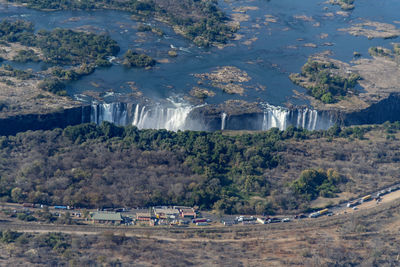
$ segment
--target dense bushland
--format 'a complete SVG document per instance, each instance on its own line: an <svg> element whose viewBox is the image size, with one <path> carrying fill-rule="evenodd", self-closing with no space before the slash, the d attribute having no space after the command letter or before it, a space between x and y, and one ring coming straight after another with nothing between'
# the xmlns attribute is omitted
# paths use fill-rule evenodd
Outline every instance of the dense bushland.
<svg viewBox="0 0 400 267"><path fill-rule="evenodd" d="M280 152L286 150L285 141L325 137L332 138L340 136L361 139L369 129L359 127L342 129L336 126L327 131L319 131L311 132L290 127L285 132L275 129L265 132L230 136L217 132L212 133L184 131L174 132L163 130L139 130L134 126L120 127L104 122L101 126L86 124L68 127L64 130L27 132L12 136L0 138L0 195L3 201L30 202L49 204L60 204L89 207L126 206L138 206L170 204L198 205L202 208L213 208L227 212L256 213L272 213L278 209L290 209L307 208L307 203L318 195L331 197L338 192L337 184L343 180L337 178L339 174L333 170L321 171L325 175L322 180L306 178L299 173L289 181L293 181L300 176L299 181L292 184L272 183L272 177L265 175L266 171L275 168L285 161ZM281 198L286 194L277 194L284 189L292 195L299 194L298 198ZM302 190L304 183L309 184L314 190Z"/></svg>
<svg viewBox="0 0 400 267"><path fill-rule="evenodd" d="M14 137L1 137L1 178L2 190L1 194L4 200L39 202L48 204L65 203L82 206L140 206L154 204L178 204L199 205L205 208L211 208L215 202L225 197L238 197L240 201L250 194L268 195L268 181L262 176L264 168L274 168L279 162L279 158L273 155L278 148L282 133L277 130L261 134L232 137L224 136L220 133L190 132L170 132L163 130L139 130L134 127L121 128L106 122L99 127L91 124L69 127L63 131L59 130L21 133ZM20 188L17 194L11 194L15 188ZM26 154L23 159L16 155L20 153Z"/></svg>

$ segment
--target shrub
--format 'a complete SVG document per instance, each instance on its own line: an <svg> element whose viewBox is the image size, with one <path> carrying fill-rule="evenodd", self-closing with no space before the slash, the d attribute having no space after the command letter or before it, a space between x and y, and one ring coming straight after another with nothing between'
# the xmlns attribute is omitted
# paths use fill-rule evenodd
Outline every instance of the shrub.
<svg viewBox="0 0 400 267"><path fill-rule="evenodd" d="M144 54L140 54L131 50L129 50L125 53L124 58L123 65L127 67L150 67L155 65L156 61L150 57Z"/></svg>
<svg viewBox="0 0 400 267"><path fill-rule="evenodd" d="M64 96L66 95L66 91L65 88L66 88L65 84L58 79L46 79L39 83L38 87L42 90L46 91L59 95Z"/></svg>

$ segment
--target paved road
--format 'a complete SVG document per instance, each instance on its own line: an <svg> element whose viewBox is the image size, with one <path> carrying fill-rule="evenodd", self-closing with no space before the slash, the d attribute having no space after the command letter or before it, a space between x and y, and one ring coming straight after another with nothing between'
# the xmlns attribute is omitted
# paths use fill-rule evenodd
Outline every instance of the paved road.
<svg viewBox="0 0 400 267"><path fill-rule="evenodd" d="M127 227L125 228L121 226L98 226L88 225L84 226L48 225L46 229L53 229L50 231L60 231L62 230L67 231L87 233L95 234L100 232L117 230L126 231L130 231L133 229L141 229L140 227ZM365 209L372 208L380 204L373 200L358 205L356 210L347 207L347 202L330 208L329 210L336 215L350 214ZM382 191L396 188L398 190L391 190L391 192L384 195L380 203L386 203L400 198L400 184L396 184L376 191L370 194L373 196ZM12 229L19 230L27 228L27 224L19 223L21 224L4 221L3 222L0 217L0 229ZM222 219L228 219L232 220L238 215L225 215L221 216L213 214L209 212L201 212L205 217L210 219L214 222L218 222ZM19 209L28 209L19 204L9 203L0 203L0 208L6 208L18 210ZM36 223L34 224L28 224L32 231L37 231L43 229L43 225ZM217 226L214 225L205 227L207 230L220 229L225 227L221 225ZM171 228L161 227L153 227L150 229L183 229L173 227ZM52 209L51 212L64 212L66 211ZM191 229L198 230L200 227L188 227L187 229ZM294 216L278 216L281 217L289 217L293 220ZM251 225L241 226L244 227L252 227ZM31 208L27 208L31 210L38 210ZM143 229L149 229L147 226ZM70 231L68 227L72 227Z"/></svg>
<svg viewBox="0 0 400 267"><path fill-rule="evenodd" d="M365 209L366 208L370 208L380 203L384 203L388 201L390 201L394 199L400 198L400 184L397 184L378 190L370 194L372 198L382 191L389 192L382 196L381 197L381 201L379 202L374 201L376 200L371 200L356 206L357 208L356 210L352 208L348 208L347 205L348 202L330 208L330 211L337 215L343 214L346 213L350 213L357 212L357 210ZM361 198L357 198L350 201L349 202L355 201L357 200L361 200Z"/></svg>
<svg viewBox="0 0 400 267"><path fill-rule="evenodd" d="M61 232L66 234L85 235L94 235L109 231L117 235L119 234L127 236L165 241L178 242L232 242L253 241L261 239L273 239L274 234L289 236L296 230L309 231L315 231L315 229L323 227L335 227L348 221L358 214L361 216L377 214L392 209L393 205L400 205L400 197L391 194L391 198L387 198L387 201L378 206L374 206L370 208L362 210L358 213L339 216L328 217L324 216L317 219L310 219L298 220L288 223L227 227L210 227L204 228L192 227L180 229L172 227L135 227L91 225L60 225L50 224L30 223L0 219L0 231L9 230L22 232L39 233ZM232 237L232 233L238 233L238 237ZM200 237L197 233L206 234ZM262 236L257 233L264 233ZM195 235L186 235L191 233ZM227 235L222 234L227 232Z"/></svg>

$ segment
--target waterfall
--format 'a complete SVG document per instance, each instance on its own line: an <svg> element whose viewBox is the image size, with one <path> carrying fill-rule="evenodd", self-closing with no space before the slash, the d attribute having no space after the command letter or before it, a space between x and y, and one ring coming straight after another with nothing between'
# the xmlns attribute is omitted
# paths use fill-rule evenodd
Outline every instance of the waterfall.
<svg viewBox="0 0 400 267"><path fill-rule="evenodd" d="M221 118L221 130L225 130L226 121L227 115L226 113L222 113Z"/></svg>
<svg viewBox="0 0 400 267"><path fill-rule="evenodd" d="M194 108L191 106L183 103L171 102L172 106L168 107L164 107L159 105L154 107L149 107L143 106L140 111L139 105L136 106L134 115L134 119L132 124L136 126L140 129L165 129L174 131L181 130L186 130L185 126L186 120L190 112Z"/></svg>
<svg viewBox="0 0 400 267"><path fill-rule="evenodd" d="M133 125L138 127L139 128L143 128L143 126L145 119L146 111L145 113L146 107L147 106L143 106L139 114L138 115L138 120L136 124L133 124ZM138 105L139 107L139 104ZM139 108L138 109L139 111Z"/></svg>
<svg viewBox="0 0 400 267"><path fill-rule="evenodd" d="M278 128L283 131L289 126L311 130L329 129L335 122L332 113L305 108L289 109L282 107L264 104L262 113L258 112L233 115L229 115L225 111L214 116L202 117L204 113L200 112L195 116L188 116L194 109L201 108L190 105L183 101L175 101L172 99L166 99L169 101L162 104L149 105L125 103L107 103L95 104L91 106L90 121L100 125L104 121L111 122L121 126L128 125L133 125L141 129L164 129L173 131L184 130L258 130L268 130L272 128ZM82 121L86 121L89 119L82 117ZM211 127L208 125L216 125Z"/></svg>
<svg viewBox="0 0 400 267"><path fill-rule="evenodd" d="M132 125L136 126L138 124L139 118L139 104L136 104L134 115L134 119Z"/></svg>
<svg viewBox="0 0 400 267"><path fill-rule="evenodd" d="M288 118L290 114L289 110L280 107L276 107L271 105L267 105L264 111L263 120L261 129L263 130L267 130L275 127L281 129L279 130L283 130L287 128Z"/></svg>
<svg viewBox="0 0 400 267"><path fill-rule="evenodd" d="M91 110L91 122L93 122L97 124L101 124L101 122L106 121L114 123L118 125L126 125L127 121L128 114L127 109L127 105L124 103L102 103L104 104L92 105Z"/></svg>
<svg viewBox="0 0 400 267"><path fill-rule="evenodd" d="M290 125L300 128L311 130L327 129L332 126L333 126L334 122L333 118L328 115L324 114L321 115L317 110L313 110L308 108L301 108L290 110L282 107L278 107L270 105L265 105L265 106L262 124L260 128L263 130L267 130L275 127L281 130L285 130Z"/></svg>
<svg viewBox="0 0 400 267"><path fill-rule="evenodd" d="M169 99L169 103L165 106L160 105L148 106L136 104L134 110L132 104L122 103L105 103L92 105L91 114L91 122L99 124L104 121L112 122L118 125L133 125L141 129L165 129L175 131L187 129L185 125L188 115L193 108L194 107L183 102L176 102ZM129 104L132 109L128 108Z"/></svg>

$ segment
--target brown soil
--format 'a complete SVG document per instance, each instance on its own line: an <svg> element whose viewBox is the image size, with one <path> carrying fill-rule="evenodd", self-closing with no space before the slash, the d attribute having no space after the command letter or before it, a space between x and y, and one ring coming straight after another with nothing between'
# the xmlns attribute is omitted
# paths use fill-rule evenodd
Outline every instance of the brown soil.
<svg viewBox="0 0 400 267"><path fill-rule="evenodd" d="M39 80L36 79L20 80L14 77L3 77L0 80L0 102L6 105L0 113L0 117L4 118L11 116L25 114L39 114L50 113L62 109L70 108L80 105L76 102L67 97L61 97L39 89L38 86ZM13 85L8 85L5 81L12 81Z"/></svg>

